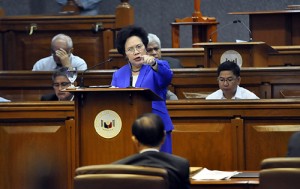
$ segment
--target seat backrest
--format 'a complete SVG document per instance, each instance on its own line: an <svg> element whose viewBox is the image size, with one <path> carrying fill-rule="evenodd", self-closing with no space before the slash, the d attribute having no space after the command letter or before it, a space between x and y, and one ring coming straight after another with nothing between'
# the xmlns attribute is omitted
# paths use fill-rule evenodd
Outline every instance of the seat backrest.
<svg viewBox="0 0 300 189"><path fill-rule="evenodd" d="M142 166L126 165L121 165L109 164L107 165L95 165L85 166L77 168L75 172L74 183L74 189L97 189L101 188L110 189L126 189L139 188L148 189L152 188L159 189L167 189L169 185L168 180L168 174L166 170L161 168L147 167Z"/></svg>
<svg viewBox="0 0 300 189"><path fill-rule="evenodd" d="M300 176L300 168L272 168L270 169L264 169L260 171L259 180L259 189L298 189L300 188L300 184L299 180Z"/></svg>
<svg viewBox="0 0 300 189"><path fill-rule="evenodd" d="M300 158L296 157L273 157L275 158L270 158L264 159L261 163L261 169L279 168L300 168Z"/></svg>

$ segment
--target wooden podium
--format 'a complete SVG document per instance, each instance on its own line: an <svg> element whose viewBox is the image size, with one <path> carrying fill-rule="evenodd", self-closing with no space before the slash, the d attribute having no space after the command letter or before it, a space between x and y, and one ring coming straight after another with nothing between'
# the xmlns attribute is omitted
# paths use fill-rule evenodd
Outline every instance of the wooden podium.
<svg viewBox="0 0 300 189"><path fill-rule="evenodd" d="M239 43L229 42L224 42L220 43L195 43L194 46L197 47L204 47L204 63L203 67L218 67L220 63L226 60L234 61L239 65L243 67L267 67L268 53L276 53L277 51L270 46L263 42L243 42Z"/></svg>
<svg viewBox="0 0 300 189"><path fill-rule="evenodd" d="M160 100L162 99L149 89L137 88L83 88L85 89L67 90L74 92L75 96L76 128L76 166L90 165L95 164L104 164L112 162L132 154L135 153L134 146L131 137L131 125L137 117L143 113L152 112L152 100Z"/></svg>

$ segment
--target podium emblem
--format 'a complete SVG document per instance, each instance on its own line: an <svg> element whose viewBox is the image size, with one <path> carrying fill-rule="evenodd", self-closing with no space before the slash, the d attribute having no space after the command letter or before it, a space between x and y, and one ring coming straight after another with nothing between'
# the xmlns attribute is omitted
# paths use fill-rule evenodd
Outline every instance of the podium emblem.
<svg viewBox="0 0 300 189"><path fill-rule="evenodd" d="M243 63L242 57L239 52L238 52L234 50L228 50L226 51L225 51L222 55L220 59L220 63L222 63L228 60L229 61L230 61L234 62L238 64L240 68L242 67L242 63Z"/></svg>
<svg viewBox="0 0 300 189"><path fill-rule="evenodd" d="M119 134L121 130L122 126L122 122L120 117L115 111L109 110L104 110L97 114L94 121L94 126L96 131L101 137L106 138L108 139L113 138Z"/></svg>

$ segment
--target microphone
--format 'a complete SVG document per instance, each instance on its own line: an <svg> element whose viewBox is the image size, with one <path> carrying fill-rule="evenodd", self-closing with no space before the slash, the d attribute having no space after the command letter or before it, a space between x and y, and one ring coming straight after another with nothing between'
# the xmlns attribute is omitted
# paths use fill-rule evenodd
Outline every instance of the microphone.
<svg viewBox="0 0 300 189"><path fill-rule="evenodd" d="M86 69L82 72L81 77L80 84L80 88L84 88L84 78L83 77L84 73L92 69L108 62L111 62L112 60L112 58L110 58L106 60L97 64Z"/></svg>
<svg viewBox="0 0 300 189"><path fill-rule="evenodd" d="M245 29L246 27L246 29L249 33L249 41L250 43L253 39L252 38L252 33L248 26L243 22L241 20L237 20L237 22L242 24L244 27Z"/></svg>
<svg viewBox="0 0 300 189"><path fill-rule="evenodd" d="M133 78L132 71L132 67L131 63L129 63L130 65L130 69L131 69L130 73L130 77L129 86L126 88L134 88L133 85Z"/></svg>
<svg viewBox="0 0 300 189"><path fill-rule="evenodd" d="M133 77L131 73L130 78L130 82L129 87L126 88L134 88L133 85Z"/></svg>
<svg viewBox="0 0 300 189"><path fill-rule="evenodd" d="M209 42L213 42L212 41L211 37L216 33L219 31L220 31L226 27L228 26L239 22L239 20L235 20L233 21L228 23L219 28L212 32L209 36Z"/></svg>

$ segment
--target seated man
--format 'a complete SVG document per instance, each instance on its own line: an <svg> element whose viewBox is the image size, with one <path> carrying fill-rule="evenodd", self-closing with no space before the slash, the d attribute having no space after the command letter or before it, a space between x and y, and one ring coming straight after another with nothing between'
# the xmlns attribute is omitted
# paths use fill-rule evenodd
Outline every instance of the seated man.
<svg viewBox="0 0 300 189"><path fill-rule="evenodd" d="M74 0L74 1L79 8L81 9L80 12L81 15L97 15L98 13L99 7L101 0ZM69 0L56 0L58 4L66 5L68 1Z"/></svg>
<svg viewBox="0 0 300 189"><path fill-rule="evenodd" d="M66 68L62 68L55 71L52 76L53 85L54 93L49 94L41 96L41 101L72 101L74 97L72 93L68 92L65 92L59 91L66 88L71 85L71 83L67 77L66 74Z"/></svg>
<svg viewBox="0 0 300 189"><path fill-rule="evenodd" d="M239 86L239 85L241 81L240 72L240 67L235 63L230 61L226 61L222 63L218 67L217 71L218 77L217 79L219 86L220 89L211 94L206 97L206 99L260 99L254 93L244 88Z"/></svg>
<svg viewBox="0 0 300 189"><path fill-rule="evenodd" d="M287 156L290 157L300 157L300 132L295 132L290 138L288 144L288 149Z"/></svg>
<svg viewBox="0 0 300 189"><path fill-rule="evenodd" d="M132 126L132 138L133 142L139 153L128 157L113 163L116 164L122 164L144 166L163 168L167 170L169 179L169 189L185 189L189 188L190 184L189 177L189 163L186 159L170 154L162 152L159 152L160 146L163 143L165 135L164 126L162 119L157 115L153 113L148 113L143 115L136 119Z"/></svg>
<svg viewBox="0 0 300 189"><path fill-rule="evenodd" d="M56 69L63 67L77 67L77 70L83 70L87 69L87 65L85 61L81 58L72 54L73 48L73 44L72 39L68 36L64 34L58 34L52 38L51 45L51 49L52 55L42 59L36 62L33 67L32 71L53 71Z"/></svg>
<svg viewBox="0 0 300 189"><path fill-rule="evenodd" d="M148 35L148 39L149 41L147 47L147 54L152 56L158 59L166 60L169 64L170 68L182 68L182 67L179 60L171 57L162 57L161 54L161 43L159 38L154 34L149 33ZM174 93L169 90L168 90L166 95L166 99L169 100L178 100L178 97Z"/></svg>

